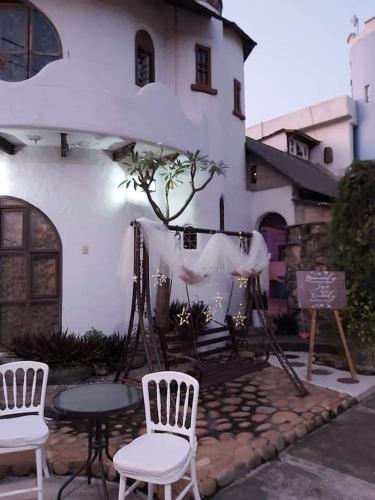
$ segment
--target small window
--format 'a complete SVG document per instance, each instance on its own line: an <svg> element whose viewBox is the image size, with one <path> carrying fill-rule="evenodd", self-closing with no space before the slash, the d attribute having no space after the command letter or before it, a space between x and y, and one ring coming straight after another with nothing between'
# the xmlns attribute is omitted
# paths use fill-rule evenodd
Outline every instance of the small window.
<svg viewBox="0 0 375 500"><path fill-rule="evenodd" d="M217 90L212 88L211 63L211 49L207 47L197 44L195 50L195 62L196 80L195 84L191 84L191 89L194 91L206 92L212 95L217 95Z"/></svg>
<svg viewBox="0 0 375 500"><path fill-rule="evenodd" d="M14 0L5 2L0 0L0 80L12 82L22 81L31 78L49 63L61 58L62 54L60 40L56 30L52 24L43 13L28 3Z"/></svg>
<svg viewBox="0 0 375 500"><path fill-rule="evenodd" d="M333 149L330 147L325 147L324 150L324 162L326 165L332 163L333 161Z"/></svg>
<svg viewBox="0 0 375 500"><path fill-rule="evenodd" d="M371 89L369 83L367 86L366 84L364 88L365 92L365 102L367 103L371 102Z"/></svg>
<svg viewBox="0 0 375 500"><path fill-rule="evenodd" d="M186 226L183 235L183 245L184 249L188 250L197 249L197 233L193 231L192 230L192 226Z"/></svg>
<svg viewBox="0 0 375 500"><path fill-rule="evenodd" d="M256 184L257 182L257 166L255 165L251 165L250 170L250 183L252 184Z"/></svg>
<svg viewBox="0 0 375 500"><path fill-rule="evenodd" d="M225 209L224 196L222 196L220 197L219 206L219 214L220 230L225 230Z"/></svg>
<svg viewBox="0 0 375 500"><path fill-rule="evenodd" d="M289 143L289 153L293 155L295 155L295 142L294 140L290 140Z"/></svg>
<svg viewBox="0 0 375 500"><path fill-rule="evenodd" d="M136 35L135 48L135 63L136 85L142 87L150 83L155 82L155 54L153 41L148 33L143 30L139 30Z"/></svg>
<svg viewBox="0 0 375 500"><path fill-rule="evenodd" d="M234 79L234 105L233 114L242 120L245 120L245 117L242 112L242 85L240 81L236 79Z"/></svg>

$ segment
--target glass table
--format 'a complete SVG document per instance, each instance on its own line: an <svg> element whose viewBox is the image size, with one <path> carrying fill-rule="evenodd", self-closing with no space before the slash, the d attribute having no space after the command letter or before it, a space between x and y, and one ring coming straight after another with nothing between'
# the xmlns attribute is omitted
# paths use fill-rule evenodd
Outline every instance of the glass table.
<svg viewBox="0 0 375 500"><path fill-rule="evenodd" d="M88 483L91 483L91 466L97 458L100 474L104 499L109 500L106 482L103 460L103 453L111 460L108 445L109 438L108 417L124 413L139 406L142 400L142 391L132 386L122 384L104 383L83 385L64 390L53 398L53 406L60 415L73 419L84 419L88 421L88 454L87 461L63 484L58 493L57 499L60 500L64 489L86 468L88 477Z"/></svg>

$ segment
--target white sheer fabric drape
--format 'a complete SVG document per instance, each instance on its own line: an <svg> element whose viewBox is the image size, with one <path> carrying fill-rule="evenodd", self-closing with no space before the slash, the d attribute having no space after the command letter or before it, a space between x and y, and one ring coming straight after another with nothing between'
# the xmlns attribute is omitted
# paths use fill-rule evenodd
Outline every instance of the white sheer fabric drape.
<svg viewBox="0 0 375 500"><path fill-rule="evenodd" d="M201 252L183 252L179 241L172 232L164 224L152 221L146 218L141 218L136 221L141 225L144 244L150 256L150 269L157 269L162 273L180 279L189 286L199 286L207 283L214 273L221 272L233 277L248 277L259 273L262 291L268 290L269 279L268 275L269 255L263 235L253 230L249 254L244 253L232 238L222 233L217 233L212 236ZM129 286L133 273L134 231L130 226L125 234L120 264L120 276L125 285Z"/></svg>

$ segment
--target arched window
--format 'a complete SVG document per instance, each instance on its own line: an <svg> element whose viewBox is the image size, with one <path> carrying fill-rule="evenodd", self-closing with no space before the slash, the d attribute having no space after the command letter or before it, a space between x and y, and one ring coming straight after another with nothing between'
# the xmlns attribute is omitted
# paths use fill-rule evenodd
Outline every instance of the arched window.
<svg viewBox="0 0 375 500"><path fill-rule="evenodd" d="M135 48L135 77L136 85L142 87L155 81L155 54L153 41L147 31L141 30L136 33Z"/></svg>
<svg viewBox="0 0 375 500"><path fill-rule="evenodd" d="M219 214L220 230L225 230L225 207L224 198L223 194L220 198L219 205Z"/></svg>
<svg viewBox="0 0 375 500"><path fill-rule="evenodd" d="M55 227L46 215L35 207L22 200L14 198L0 196L0 343L10 343L13 334L33 334L58 330L61 326L61 293L62 249L60 237Z"/></svg>
<svg viewBox="0 0 375 500"><path fill-rule="evenodd" d="M33 6L26 2L13 0L0 0L0 79L12 82L25 80L37 74L47 64L62 57L61 45L59 37L55 28L45 15Z"/></svg>

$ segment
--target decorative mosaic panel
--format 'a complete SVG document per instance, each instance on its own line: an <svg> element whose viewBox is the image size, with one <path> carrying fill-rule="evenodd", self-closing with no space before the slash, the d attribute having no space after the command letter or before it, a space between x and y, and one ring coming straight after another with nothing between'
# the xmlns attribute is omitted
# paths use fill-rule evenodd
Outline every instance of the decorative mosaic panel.
<svg viewBox="0 0 375 500"><path fill-rule="evenodd" d="M30 224L31 224L30 230L31 236L31 250L50 250L59 251L59 242L58 237L54 228L50 221L42 214L32 209L30 215L31 220Z"/></svg>
<svg viewBox="0 0 375 500"><path fill-rule="evenodd" d="M22 248L24 243L24 211L20 210L16 211L7 210L3 210L1 220L1 246L3 249Z"/></svg>
<svg viewBox="0 0 375 500"><path fill-rule="evenodd" d="M9 343L13 336L21 334L25 334L27 331L27 327L26 308L25 304L0 304L0 341L3 343Z"/></svg>
<svg viewBox="0 0 375 500"><path fill-rule="evenodd" d="M4 254L0 256L0 299L25 299L27 291L26 270L26 256L21 254Z"/></svg>
<svg viewBox="0 0 375 500"><path fill-rule="evenodd" d="M58 302L52 302L48 303L37 303L31 304L31 319L30 334L34 335L35 334L49 332L53 330L58 330L60 326L60 317L59 306Z"/></svg>
<svg viewBox="0 0 375 500"><path fill-rule="evenodd" d="M36 256L34 255L32 259L32 297L56 297L58 294L58 282L57 278L58 272L57 256Z"/></svg>

